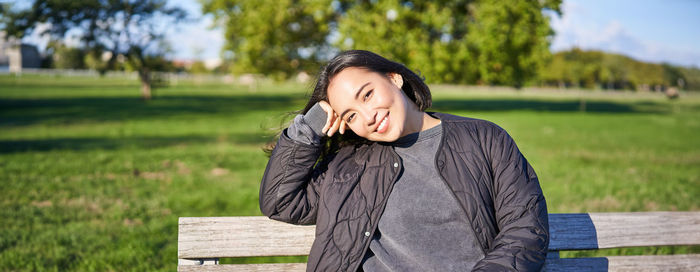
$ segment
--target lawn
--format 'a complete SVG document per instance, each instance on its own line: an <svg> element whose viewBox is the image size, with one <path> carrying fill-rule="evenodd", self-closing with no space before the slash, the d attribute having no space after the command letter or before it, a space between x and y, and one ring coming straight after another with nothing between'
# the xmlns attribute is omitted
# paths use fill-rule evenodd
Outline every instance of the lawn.
<svg viewBox="0 0 700 272"><path fill-rule="evenodd" d="M262 148L305 102L306 84L262 82L255 88L236 84L181 82L156 90L154 100L146 102L138 98L138 82L116 78L59 77L24 75L20 77L0 75L0 218L0 271L174 271L177 261L177 218L183 216L219 216L258 215L258 184L267 161ZM686 94L674 102L656 94L610 93L591 91L513 90L456 86L433 86L434 110L490 120L508 130L537 172L551 212L672 211L700 210L700 94ZM665 247L642 249L656 253L700 252L697 247Z"/></svg>

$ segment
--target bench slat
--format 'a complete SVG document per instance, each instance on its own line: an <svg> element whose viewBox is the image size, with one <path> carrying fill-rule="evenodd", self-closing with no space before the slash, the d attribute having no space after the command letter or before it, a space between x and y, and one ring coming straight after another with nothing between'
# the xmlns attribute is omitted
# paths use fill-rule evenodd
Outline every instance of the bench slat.
<svg viewBox="0 0 700 272"><path fill-rule="evenodd" d="M550 214L549 218L550 228L550 241L549 250L578 250L646 246L683 245L695 245L700 244L700 212L639 212L635 213L601 213L579 214Z"/></svg>
<svg viewBox="0 0 700 272"><path fill-rule="evenodd" d="M700 271L700 255L694 254L688 255L662 255L640 256L619 256L588 258L577 258L547 259L543 271L550 272L570 272L627 271L631 272L656 271Z"/></svg>
<svg viewBox="0 0 700 272"><path fill-rule="evenodd" d="M308 255L312 243L314 239L314 226L298 226L272 220L262 216L239 217L181 217L179 221L178 246L178 258L185 259L231 257L272 256L283 256Z"/></svg>
<svg viewBox="0 0 700 272"><path fill-rule="evenodd" d="M177 271L180 272L230 272L234 271L239 272L261 272L284 271L291 271L289 272L297 271L301 272L306 270L306 263L275 263L273 264L243 264L211 265L179 265Z"/></svg>
<svg viewBox="0 0 700 272"><path fill-rule="evenodd" d="M700 271L700 255L656 255L654 256L622 256L591 258L579 258L547 259L545 266L543 271L552 272L567 271L565 272L628 271ZM305 271L307 265L303 263L286 263L284 264L250 264L228 265L182 265L178 266L178 272L198 272L253 271Z"/></svg>
<svg viewBox="0 0 700 272"><path fill-rule="evenodd" d="M700 245L700 212L640 212L634 213L549 214L551 236L549 250L575 250L643 246L682 245ZM261 216L250 217L181 217L179 226L178 249L178 258L188 259L203 258L264 256L284 256L307 255L314 238L314 226L296 226L271 220Z"/></svg>

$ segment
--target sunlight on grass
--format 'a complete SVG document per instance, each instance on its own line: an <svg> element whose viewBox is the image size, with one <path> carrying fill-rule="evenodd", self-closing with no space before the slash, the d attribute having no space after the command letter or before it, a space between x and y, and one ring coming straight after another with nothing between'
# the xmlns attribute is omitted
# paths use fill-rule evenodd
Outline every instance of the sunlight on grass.
<svg viewBox="0 0 700 272"><path fill-rule="evenodd" d="M240 85L180 83L156 90L156 98L148 103L139 99L137 82L120 79L91 79L68 77L42 77L25 75L20 78L0 75L0 181L3 189L0 214L4 220L0 230L0 270L123 271L173 271L177 263L177 218L183 216L219 216L260 215L258 204L258 186L267 161L261 147L269 142L292 111L300 109L305 103L306 86L293 83L278 84L263 82L255 89ZM459 86L435 86L433 110L493 121L509 131L537 172L551 212L579 212L699 210L700 188L700 99L697 95L689 95L672 102L659 95L646 94L638 95L595 92L571 94L545 90L495 91ZM643 252L666 254L699 251L697 247L621 250L620 254ZM227 263L258 262L252 259L222 260ZM304 257L291 257L291 261L305 261Z"/></svg>

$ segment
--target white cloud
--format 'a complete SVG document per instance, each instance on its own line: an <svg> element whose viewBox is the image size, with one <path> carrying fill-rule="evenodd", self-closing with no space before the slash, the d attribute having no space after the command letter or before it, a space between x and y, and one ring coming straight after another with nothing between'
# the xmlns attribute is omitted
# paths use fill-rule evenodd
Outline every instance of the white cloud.
<svg viewBox="0 0 700 272"><path fill-rule="evenodd" d="M629 32L622 21L612 20L605 22L592 21L594 17L590 11L575 3L567 1L562 5L563 17L551 16L551 25L556 33L551 45L552 51L561 51L576 47L591 50L600 50L623 54L639 60L654 62L666 62L688 66L700 66L700 53L697 48L684 48L671 44L660 43L656 41L644 40Z"/></svg>
<svg viewBox="0 0 700 272"><path fill-rule="evenodd" d="M220 51L224 43L224 35L221 28L209 29L213 24L213 18L210 16L202 16L199 10L201 8L196 1L186 0L182 0L174 3L186 9L193 17L198 19L193 22L185 22L168 30L167 38L173 51L171 56L177 59L200 59L215 62L219 57ZM23 42L36 45L41 52L45 52L47 45L51 38L47 35L38 35L52 26L50 24L40 23L31 34L23 38ZM73 47L78 47L81 43L79 37L81 30L70 30L64 41L67 45Z"/></svg>
<svg viewBox="0 0 700 272"><path fill-rule="evenodd" d="M219 58L219 54L224 42L224 36L223 31L219 28L211 29L207 28L213 23L212 17L206 16L195 22L181 26L179 30L168 35L168 39L172 46L175 58L184 59L211 59Z"/></svg>
<svg viewBox="0 0 700 272"><path fill-rule="evenodd" d="M193 22L187 22L182 24L174 31L168 33L167 38L171 45L173 50L173 57L177 59L187 59L191 60L196 59L207 60L212 61L220 58L220 53L225 41L223 31L220 26L212 29L209 27L214 25L214 21L212 15L202 15L201 10L201 5L195 0L175 0L168 3L171 5L180 7L186 10L192 18L197 19Z"/></svg>
<svg viewBox="0 0 700 272"><path fill-rule="evenodd" d="M36 45L40 52L44 52L50 40L49 34L43 35L39 35L42 33L50 29L52 24L46 23L38 23L35 28L30 35L25 36L21 41L30 44Z"/></svg>

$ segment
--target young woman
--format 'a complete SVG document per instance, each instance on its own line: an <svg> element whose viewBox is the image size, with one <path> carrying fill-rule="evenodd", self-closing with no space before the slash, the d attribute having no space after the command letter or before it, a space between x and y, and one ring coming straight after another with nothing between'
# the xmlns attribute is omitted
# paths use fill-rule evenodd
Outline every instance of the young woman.
<svg viewBox="0 0 700 272"><path fill-rule="evenodd" d="M404 66L367 51L354 50L341 53L329 62L320 73L312 95L306 107L282 133L272 153L261 183L260 206L263 213L273 219L296 224L316 224L316 237L309 255L307 270L314 271L539 271L544 263L549 239L546 204L536 174L505 130L490 122L446 114L424 112L431 104L430 91L422 79Z"/></svg>

